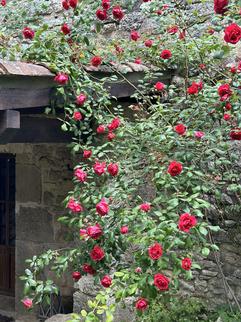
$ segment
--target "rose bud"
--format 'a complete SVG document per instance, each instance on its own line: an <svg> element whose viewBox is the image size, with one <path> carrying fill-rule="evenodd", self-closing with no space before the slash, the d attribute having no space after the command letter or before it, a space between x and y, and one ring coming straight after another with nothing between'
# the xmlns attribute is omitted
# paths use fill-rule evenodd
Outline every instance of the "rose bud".
<svg viewBox="0 0 241 322"><path fill-rule="evenodd" d="M59 73L55 76L54 81L61 85L64 85L68 83L69 78L67 74L61 73Z"/></svg>
<svg viewBox="0 0 241 322"><path fill-rule="evenodd" d="M61 28L62 33L64 33L66 35L70 33L71 31L69 26L65 23L64 23Z"/></svg>
<svg viewBox="0 0 241 322"><path fill-rule="evenodd" d="M121 20L124 16L124 14L120 6L114 6L112 12L114 18L118 20Z"/></svg>
<svg viewBox="0 0 241 322"><path fill-rule="evenodd" d="M72 278L77 282L81 277L81 273L77 271L76 271L72 273Z"/></svg>
<svg viewBox="0 0 241 322"><path fill-rule="evenodd" d="M122 226L120 229L121 234L127 234L129 230L128 226Z"/></svg>
<svg viewBox="0 0 241 322"><path fill-rule="evenodd" d="M144 203L139 206L140 210L144 211L145 212L149 212L151 208L151 205L148 203Z"/></svg>
<svg viewBox="0 0 241 322"><path fill-rule="evenodd" d="M99 56L94 56L91 60L91 65L95 67L99 67L97 66L101 65L102 61L102 58Z"/></svg>
<svg viewBox="0 0 241 322"><path fill-rule="evenodd" d="M83 158L87 159L91 157L92 155L92 151L90 150L84 150L83 153Z"/></svg>
<svg viewBox="0 0 241 322"><path fill-rule="evenodd" d="M131 32L130 36L133 41L137 41L140 37L140 34L136 31L131 31Z"/></svg>
<svg viewBox="0 0 241 322"><path fill-rule="evenodd" d="M80 95L76 97L76 104L81 106L82 105L85 103L87 98L85 94L80 94Z"/></svg>
<svg viewBox="0 0 241 322"><path fill-rule="evenodd" d="M157 82L155 85L155 89L158 91L163 91L165 87L165 84L161 82Z"/></svg>
<svg viewBox="0 0 241 322"><path fill-rule="evenodd" d="M23 300L22 301L22 302L25 308L30 309L33 307L33 303L32 299L27 298Z"/></svg>
<svg viewBox="0 0 241 322"><path fill-rule="evenodd" d="M101 279L101 282L102 286L106 287L104 288L109 288L111 286L112 282L112 280L110 276L107 275L105 276Z"/></svg>
<svg viewBox="0 0 241 322"><path fill-rule="evenodd" d="M34 37L35 33L31 28L27 27L25 27L22 32L23 35L25 39L30 39L31 41Z"/></svg>
<svg viewBox="0 0 241 322"><path fill-rule="evenodd" d="M74 112L73 117L73 119L76 121L78 121L82 120L83 117L81 113L77 111L78 112Z"/></svg>

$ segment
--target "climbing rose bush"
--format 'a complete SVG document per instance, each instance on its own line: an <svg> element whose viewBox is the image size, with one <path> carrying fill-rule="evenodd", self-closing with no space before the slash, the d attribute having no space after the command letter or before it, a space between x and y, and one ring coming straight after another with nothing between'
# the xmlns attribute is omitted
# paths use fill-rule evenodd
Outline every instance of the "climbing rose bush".
<svg viewBox="0 0 241 322"><path fill-rule="evenodd" d="M196 14L186 2L152 0L143 2L141 6L143 19L153 19L153 32L142 30L129 30L129 37L105 37L106 25L112 22L118 28L132 12L135 5L134 0L127 5L125 1L84 1L63 0L62 26L48 26L31 13L22 21L23 9L16 6L13 14L14 1L4 6L5 22L1 52L2 57L44 63L55 73L56 93L64 104L45 109L47 113L59 111L62 115L62 131L72 132L73 140L70 147L78 160L73 172L73 188L65 200L66 214L58 220L69 228L70 236L76 247L48 252L27 261L28 266L22 279L25 283L23 305L28 309L42 301L45 294L57 292L57 286L49 279L40 280L43 269L47 266L60 277L66 271L76 283L85 275L92 275L96 284L102 288L95 300L89 302L90 310L79 312L83 320L90 321L100 321L103 313L107 322L112 320L116 305L128 298L133 298L133 306L140 321L153 303L170 301L173 296L177 296L182 279L192 280L192 271L200 268L196 255L208 256L211 251L217 251L218 247L212 243L212 233L218 231L219 227L210 223L208 214L211 209L210 198L219 199L223 188L235 193L240 193L239 176L233 166L237 161L234 142L241 140L240 110L240 63L234 61L232 67L226 63L228 57L233 55L241 37L241 24L240 7L233 2L214 0L212 13L205 18ZM105 84L118 79L134 87L133 104L128 107L114 104ZM117 65L134 62L150 67L138 84L130 84L126 74L120 72ZM108 67L112 74L99 81L89 71L101 71L103 66ZM108 305L110 296L115 299L114 304ZM79 321L81 317L75 314L72 321Z"/></svg>

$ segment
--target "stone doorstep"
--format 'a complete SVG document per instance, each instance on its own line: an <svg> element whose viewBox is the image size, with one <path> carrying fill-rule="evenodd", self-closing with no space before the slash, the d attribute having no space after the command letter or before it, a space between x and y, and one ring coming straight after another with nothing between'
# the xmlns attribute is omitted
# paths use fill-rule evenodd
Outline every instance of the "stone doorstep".
<svg viewBox="0 0 241 322"><path fill-rule="evenodd" d="M14 312L15 310L15 297L11 296L4 295L0 294L0 311L2 310L8 312Z"/></svg>
<svg viewBox="0 0 241 322"><path fill-rule="evenodd" d="M1 310L0 308L0 315L4 316L5 317L14 318L15 320L16 315L15 311L11 311Z"/></svg>

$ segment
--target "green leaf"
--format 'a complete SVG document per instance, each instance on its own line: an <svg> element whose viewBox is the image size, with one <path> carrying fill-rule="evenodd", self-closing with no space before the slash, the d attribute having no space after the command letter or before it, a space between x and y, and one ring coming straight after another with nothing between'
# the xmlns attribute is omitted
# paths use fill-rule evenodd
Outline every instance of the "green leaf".
<svg viewBox="0 0 241 322"><path fill-rule="evenodd" d="M67 131L68 131L67 125L64 123L63 125L62 123L61 129L66 132Z"/></svg>
<svg viewBox="0 0 241 322"><path fill-rule="evenodd" d="M205 227L201 226L199 228L199 232L204 235L206 236L208 233L208 231Z"/></svg>
<svg viewBox="0 0 241 322"><path fill-rule="evenodd" d="M81 310L81 314L84 318L85 317L87 316L87 312L85 310Z"/></svg>
<svg viewBox="0 0 241 322"><path fill-rule="evenodd" d="M205 247L202 249L202 255L206 257L210 254L210 252L209 248Z"/></svg>

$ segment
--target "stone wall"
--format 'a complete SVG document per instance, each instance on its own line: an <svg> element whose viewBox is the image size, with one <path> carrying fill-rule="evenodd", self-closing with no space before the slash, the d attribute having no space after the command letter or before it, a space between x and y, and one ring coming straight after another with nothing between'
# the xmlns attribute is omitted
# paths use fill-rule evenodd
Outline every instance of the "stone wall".
<svg viewBox="0 0 241 322"><path fill-rule="evenodd" d="M73 161L66 144L10 144L8 145L0 145L0 153L9 153L16 154L16 296L15 300L17 313L20 314L24 312L20 301L23 296L23 285L19 278L23 273L26 267L25 260L48 249L55 249L60 248L66 244L64 227L57 222L57 218L66 211L62 203L68 192L72 187L71 179L73 171ZM72 294L72 281L64 275L60 283L62 285L61 290L62 295L71 302Z"/></svg>

